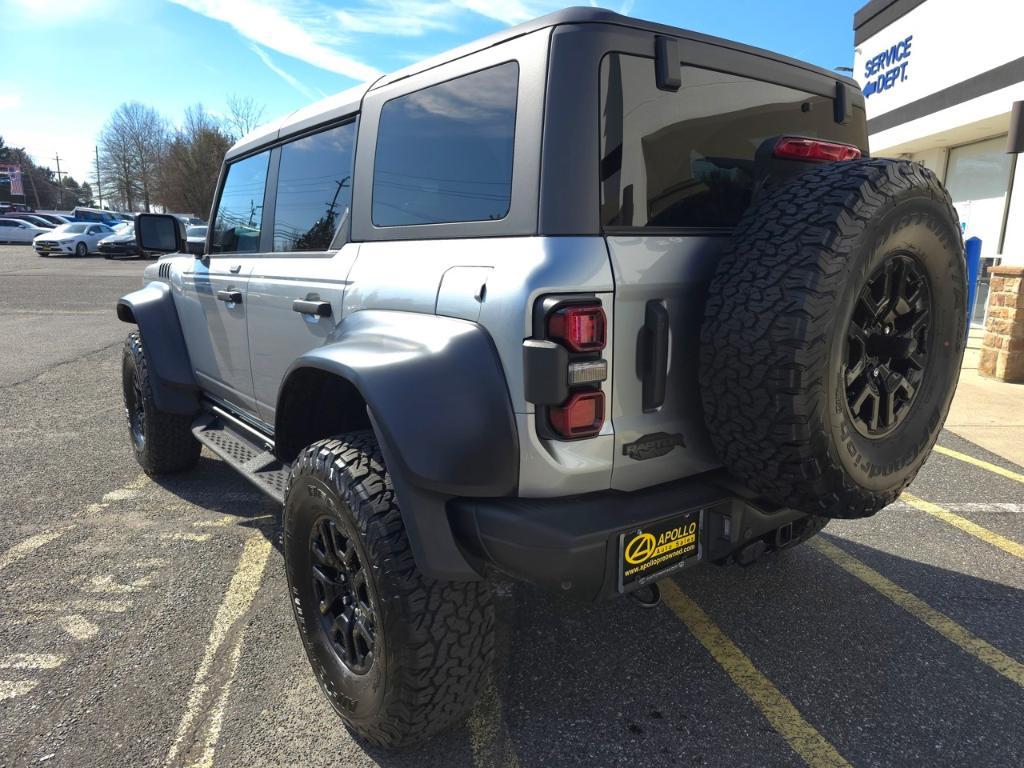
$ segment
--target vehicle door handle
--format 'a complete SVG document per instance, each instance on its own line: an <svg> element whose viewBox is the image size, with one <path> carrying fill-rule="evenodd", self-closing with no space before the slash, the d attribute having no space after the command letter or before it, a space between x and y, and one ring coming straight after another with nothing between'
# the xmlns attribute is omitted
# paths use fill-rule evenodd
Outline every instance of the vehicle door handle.
<svg viewBox="0 0 1024 768"><path fill-rule="evenodd" d="M293 301L292 306L293 311L303 314L313 315L320 317L330 317L332 314L331 304L327 301L317 300L299 300Z"/></svg>
<svg viewBox="0 0 1024 768"><path fill-rule="evenodd" d="M642 331L641 354L638 366L642 381L642 407L644 412L654 411L663 405L666 396L669 338L669 315L664 305L658 300L647 301L645 312L645 323Z"/></svg>
<svg viewBox="0 0 1024 768"><path fill-rule="evenodd" d="M236 290L232 290L218 290L216 293L216 298L221 301L238 304L242 303L242 295L240 291Z"/></svg>

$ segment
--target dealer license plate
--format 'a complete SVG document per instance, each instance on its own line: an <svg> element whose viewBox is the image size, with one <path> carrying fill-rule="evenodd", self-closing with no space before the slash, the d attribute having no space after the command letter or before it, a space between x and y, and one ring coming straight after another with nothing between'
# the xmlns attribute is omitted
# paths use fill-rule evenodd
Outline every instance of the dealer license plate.
<svg viewBox="0 0 1024 768"><path fill-rule="evenodd" d="M626 531L619 534L619 590L625 591L650 582L682 567L688 562L700 558L700 543L701 509L696 509L644 526Z"/></svg>

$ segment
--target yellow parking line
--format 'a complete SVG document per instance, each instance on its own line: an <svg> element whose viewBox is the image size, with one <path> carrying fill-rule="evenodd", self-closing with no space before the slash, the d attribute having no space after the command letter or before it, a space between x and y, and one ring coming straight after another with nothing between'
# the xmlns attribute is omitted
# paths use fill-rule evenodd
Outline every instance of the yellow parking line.
<svg viewBox="0 0 1024 768"><path fill-rule="evenodd" d="M191 764L189 768L212 768L215 749L220 736L227 703L233 682L239 666L243 640L243 636L240 632L229 657L226 675L226 680L209 714L209 721L199 758Z"/></svg>
<svg viewBox="0 0 1024 768"><path fill-rule="evenodd" d="M932 451L984 469L995 474L1014 480L1018 482L1024 483L1024 474L1018 473L988 462L954 450L943 447L935 444Z"/></svg>
<svg viewBox="0 0 1024 768"><path fill-rule="evenodd" d="M975 635L923 601L840 548L824 540L815 538L809 542L812 547L851 574L964 650L1020 686L1024 688L1024 665Z"/></svg>
<svg viewBox="0 0 1024 768"><path fill-rule="evenodd" d="M483 692L467 720L473 766L480 767L520 768L518 758L509 741L507 727L503 713L502 702L492 673Z"/></svg>
<svg viewBox="0 0 1024 768"><path fill-rule="evenodd" d="M59 667L65 660L64 656L53 654L34 654L16 653L0 658L0 669L16 669L47 670Z"/></svg>
<svg viewBox="0 0 1024 768"><path fill-rule="evenodd" d="M791 747L809 766L835 768L840 766L849 768L850 764L837 751L811 724L807 722L796 708L729 638L722 631L703 610L672 581L664 579L660 584L664 602L686 625L730 677L744 692Z"/></svg>
<svg viewBox="0 0 1024 768"><path fill-rule="evenodd" d="M1007 552L1019 558L1024 559L1024 546L1010 539L989 530L967 519L953 513L937 505L919 498L905 491L900 498L910 505L919 510L927 513L959 529Z"/></svg>
<svg viewBox="0 0 1024 768"><path fill-rule="evenodd" d="M73 526L68 525L60 528L42 532L34 535L16 544L0 555L0 570L23 558L62 535Z"/></svg>
<svg viewBox="0 0 1024 768"><path fill-rule="evenodd" d="M27 694L31 691L38 685L38 681L32 680L20 680L14 681L0 680L0 701L11 699Z"/></svg>
<svg viewBox="0 0 1024 768"><path fill-rule="evenodd" d="M271 548L270 542L260 535L254 535L247 540L226 593L215 617L202 659L187 698L186 709L179 724L174 741L169 750L165 763L169 765L174 762L191 730L204 711L202 704L209 689L208 677L217 654L235 623L248 609L257 593Z"/></svg>

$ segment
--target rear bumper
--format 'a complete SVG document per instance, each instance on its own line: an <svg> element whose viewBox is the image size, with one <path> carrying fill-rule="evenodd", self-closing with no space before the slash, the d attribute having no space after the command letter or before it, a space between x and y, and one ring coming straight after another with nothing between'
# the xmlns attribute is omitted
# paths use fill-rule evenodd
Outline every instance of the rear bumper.
<svg viewBox="0 0 1024 768"><path fill-rule="evenodd" d="M619 581L620 534L688 510L702 510L701 560L688 562L687 569L702 561L721 561L758 540L772 537L779 528L806 516L792 509L767 510L735 494L715 479L721 476L713 474L630 493L611 491L555 499L530 499L518 498L453 500L448 507L456 539L478 567L491 566L510 576L589 602L621 593Z"/></svg>

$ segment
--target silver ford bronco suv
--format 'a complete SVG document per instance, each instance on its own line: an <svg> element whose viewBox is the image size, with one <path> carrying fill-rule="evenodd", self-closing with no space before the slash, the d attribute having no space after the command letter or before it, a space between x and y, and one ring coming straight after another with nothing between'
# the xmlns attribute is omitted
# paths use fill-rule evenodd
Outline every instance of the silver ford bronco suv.
<svg viewBox="0 0 1024 768"><path fill-rule="evenodd" d="M657 580L704 562L744 564L812 537L831 518L869 517L896 499L926 460L947 415L966 342L965 263L957 216L936 176L913 162L869 158L863 97L853 80L777 54L592 8L575 8L545 16L298 110L243 138L225 156L204 255L186 255L180 223L171 216L141 215L136 224L141 249L168 254L145 270L145 287L118 301L118 318L139 328L128 335L123 358L124 397L134 454L148 474L189 470L204 446L283 505L283 547L292 607L311 665L327 697L352 731L381 746L413 744L466 716L492 662L494 616L488 579L498 572L587 602L627 593L650 605L658 600Z"/></svg>

